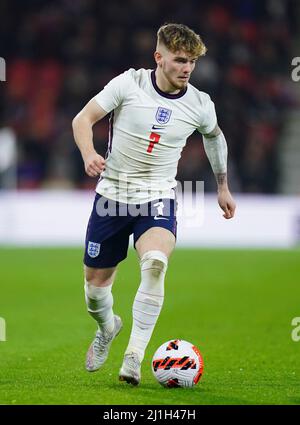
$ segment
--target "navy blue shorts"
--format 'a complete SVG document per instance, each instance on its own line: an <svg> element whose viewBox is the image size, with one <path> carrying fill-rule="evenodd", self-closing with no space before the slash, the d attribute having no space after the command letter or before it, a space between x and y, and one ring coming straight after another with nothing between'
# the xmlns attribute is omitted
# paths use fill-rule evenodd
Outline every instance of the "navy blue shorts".
<svg viewBox="0 0 300 425"><path fill-rule="evenodd" d="M92 211L87 228L85 245L84 264L89 267L98 268L103 268L114 267L120 262L126 258L128 249L130 235L133 234L134 240L134 246L139 237L148 229L154 227L161 227L170 230L176 238L177 224L176 216L177 200L163 198L142 204L127 204L114 201L96 193Z"/></svg>

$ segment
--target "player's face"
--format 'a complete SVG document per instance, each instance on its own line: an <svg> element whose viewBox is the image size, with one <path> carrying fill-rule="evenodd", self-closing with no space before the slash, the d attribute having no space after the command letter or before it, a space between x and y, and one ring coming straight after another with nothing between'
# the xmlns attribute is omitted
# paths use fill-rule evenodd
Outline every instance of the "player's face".
<svg viewBox="0 0 300 425"><path fill-rule="evenodd" d="M165 78L168 80L169 84L175 88L180 90L184 89L187 85L189 81L192 72L193 72L197 58L193 57L182 51L180 52L174 53L167 51L162 57L161 64L161 68Z"/></svg>

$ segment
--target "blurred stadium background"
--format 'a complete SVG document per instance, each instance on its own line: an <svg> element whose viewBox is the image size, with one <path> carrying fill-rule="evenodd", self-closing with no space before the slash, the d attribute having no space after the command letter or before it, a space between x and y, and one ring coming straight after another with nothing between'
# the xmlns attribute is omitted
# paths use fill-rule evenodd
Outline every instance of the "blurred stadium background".
<svg viewBox="0 0 300 425"><path fill-rule="evenodd" d="M299 3L294 0L256 0L202 1L154 0L150 2L134 0L103 2L92 0L61 1L29 0L24 8L22 1L1 1L0 51L7 64L7 81L0 83L0 188L30 191L26 206L32 200L41 205L47 190L92 191L96 182L85 174L80 154L73 140L71 129L71 120L89 99L102 89L109 80L130 67L154 68L153 54L157 28L166 21L186 23L200 33L208 48L207 56L200 60L193 75L192 82L200 89L208 92L215 102L220 125L226 136L229 147L229 176L231 189L236 194L259 194L258 205L263 195L285 195L284 199L278 196L276 207L263 200L262 208L251 210L252 200L247 205L247 211L253 219L252 224L259 223L256 233L260 235L264 225L260 218L264 210L269 229L265 238L267 246L275 242L267 237L272 232L269 213L280 210L283 215L281 230L278 221L274 231L283 233L280 246L298 244L300 215L298 202L287 203L286 195L299 195L300 170L299 123L299 84L292 80L292 59L297 55L299 43ZM215 192L216 184L204 151L200 135L195 133L189 140L180 161L177 177L179 181L205 181L205 193ZM2 197L0 243L16 242L17 236L7 234L7 216L11 227L14 215L17 228L30 230L23 213L20 220L13 200ZM105 155L107 144L108 118L94 126L95 144L100 154ZM220 237L220 244L235 244L226 234ZM37 211L35 202L28 213L33 223L37 220L32 211ZM44 196L40 201L36 194L42 189ZM200 239L199 244L207 245L207 238ZM77 243L83 238L81 233L75 238ZM241 243L247 244L247 238L240 237ZM25 241L34 242L36 238L28 239L24 236ZM250 228L247 224L238 233ZM68 236L63 234L57 242ZM232 225L227 227L233 234ZM61 209L65 205L61 198ZM82 205L87 205L85 197Z"/></svg>
<svg viewBox="0 0 300 425"><path fill-rule="evenodd" d="M249 403L253 402L299 403L299 367L296 363L296 344L290 340L290 319L300 314L296 301L299 297L300 185L300 83L292 80L292 58L299 56L300 38L299 27L300 5L297 0L153 0L149 1L131 0L55 0L3 0L0 4L0 56L6 60L6 81L0 81L0 249L1 278L0 315L7 320L7 343L0 345L4 357L0 360L6 373L0 397L0 403L86 402L99 403L96 378L85 378L80 365L93 328L85 312L81 289L82 277L81 260L85 229L91 206L95 181L85 175L81 157L72 137L71 121L78 112L110 79L129 68L154 68L153 54L158 26L166 22L181 22L190 26L201 35L208 49L207 56L199 60L191 82L201 90L208 92L215 103L220 126L224 131L229 147L229 182L238 204L237 217L229 222L223 219L216 202L214 177L204 152L200 134L195 133L189 140L179 162L178 181L204 181L205 200L201 226L196 228L183 217L179 221L178 248L170 273L179 294L184 276L179 268L190 263L191 270L187 278L192 288L202 292L199 302L193 295L186 302L195 327L187 331L172 315L172 322L180 336L203 345L210 359L206 381L211 393L167 397L157 390L149 374L145 373L149 391L137 398L108 385L109 391L101 402L140 403L160 403L163 396L167 403ZM160 334L155 334L149 353L169 337L169 311L182 307L177 297L166 301L165 313L160 322ZM128 261L122 264L119 280L132 280L129 293L132 298L138 279L137 263L131 251ZM94 141L99 154L105 155L108 135L108 118L94 126ZM73 249L31 250L32 246L78 246ZM74 335L68 335L74 321L64 313L73 309L76 314ZM222 350L227 352L230 371L223 369ZM285 248L277 251L247 251L246 247L257 248ZM125 311L124 288L115 286L124 302L116 306ZM89 395L82 396L82 389L88 385L88 379L94 380ZM64 375L71 364L80 378L75 382L72 374ZM54 372L44 356L46 351L48 360L63 365ZM37 323L40 305L45 313L43 326ZM254 366L242 360L250 354L256 358ZM74 351L70 360L65 343L66 339ZM226 391L214 387L216 380L226 385ZM41 383L37 394L33 396L30 388ZM55 392L65 381L65 394ZM251 374L241 377L241 371L251 368ZM127 323L123 344L131 326ZM244 252L226 249L244 247ZM54 334L52 321L60 330ZM281 353L281 359L276 358L273 350ZM205 251L207 247L226 250ZM31 358L38 361L30 368ZM116 369L121 359L116 355ZM214 270L217 261L221 270ZM80 358L75 355L79 345Z"/></svg>

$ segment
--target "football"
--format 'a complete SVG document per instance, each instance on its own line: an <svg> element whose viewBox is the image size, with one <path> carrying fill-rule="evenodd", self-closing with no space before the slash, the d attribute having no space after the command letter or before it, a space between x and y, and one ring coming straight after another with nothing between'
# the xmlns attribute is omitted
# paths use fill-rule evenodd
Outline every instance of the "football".
<svg viewBox="0 0 300 425"><path fill-rule="evenodd" d="M162 386L170 388L179 387L192 387L198 383L203 373L203 358L198 348L194 345L186 341L177 339L165 342L157 349L152 359L152 370L153 374L157 380Z"/></svg>

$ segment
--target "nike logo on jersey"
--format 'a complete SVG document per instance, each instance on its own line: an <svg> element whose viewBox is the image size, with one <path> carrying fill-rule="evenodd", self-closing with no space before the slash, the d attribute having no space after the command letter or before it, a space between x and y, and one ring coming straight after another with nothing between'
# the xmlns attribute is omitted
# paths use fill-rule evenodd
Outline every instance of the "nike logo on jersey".
<svg viewBox="0 0 300 425"><path fill-rule="evenodd" d="M154 125L152 126L152 130L158 130L163 129L165 128L160 126Z"/></svg>
<svg viewBox="0 0 300 425"><path fill-rule="evenodd" d="M169 220L169 219L164 217L154 216L154 220Z"/></svg>

